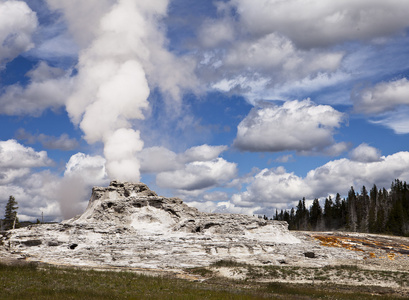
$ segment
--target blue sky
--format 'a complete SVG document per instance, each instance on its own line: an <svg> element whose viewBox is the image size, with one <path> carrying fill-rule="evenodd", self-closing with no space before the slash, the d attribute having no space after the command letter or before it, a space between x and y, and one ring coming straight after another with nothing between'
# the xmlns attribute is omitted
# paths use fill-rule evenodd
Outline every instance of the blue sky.
<svg viewBox="0 0 409 300"><path fill-rule="evenodd" d="M310 200L340 193L344 196L352 185L359 191L362 186L389 187L393 179L409 180L409 58L409 4L404 1L358 0L323 1L234 0L214 1L160 0L152 2L125 0L96 0L80 1L34 0L22 1L0 0L0 204L3 208L10 194L19 201L19 218L36 220L43 213L47 220L61 220L82 212L87 204L92 186L109 184L112 179L145 182L160 195L181 197L185 202L207 211L272 215L275 209L291 208L302 196Z"/></svg>

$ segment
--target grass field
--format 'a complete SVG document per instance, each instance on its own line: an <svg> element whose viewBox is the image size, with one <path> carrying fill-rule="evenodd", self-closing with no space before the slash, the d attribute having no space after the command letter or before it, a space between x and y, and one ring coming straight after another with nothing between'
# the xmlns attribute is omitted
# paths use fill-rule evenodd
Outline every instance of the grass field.
<svg viewBox="0 0 409 300"><path fill-rule="evenodd" d="M336 286L316 285L304 284L266 283L244 280L231 280L219 277L209 276L204 282L193 282L166 276L154 277L128 272L123 272L86 270L75 268L64 268L40 265L32 263L8 265L0 263L0 299L149 299L403 299L391 294L390 290L383 288ZM196 273L206 271L196 269Z"/></svg>

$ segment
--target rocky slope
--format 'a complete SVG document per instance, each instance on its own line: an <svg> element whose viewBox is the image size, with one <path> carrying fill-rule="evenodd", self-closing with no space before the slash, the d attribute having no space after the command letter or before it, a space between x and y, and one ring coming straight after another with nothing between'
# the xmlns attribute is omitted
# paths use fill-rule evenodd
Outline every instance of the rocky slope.
<svg viewBox="0 0 409 300"><path fill-rule="evenodd" d="M144 184L112 181L109 187L94 187L88 207L82 215L58 224L39 225L13 230L0 235L0 259L15 258L57 264L96 267L121 267L163 269L167 270L198 266L205 266L219 260L226 259L261 265L285 265L318 267L326 265L372 262L367 266L379 266L383 268L386 262L389 269L408 269L408 256L404 250L388 257L395 250L384 245L378 249L370 248L366 242L343 235L343 243L338 243L327 234L316 234L288 231L286 222L268 221L254 217L243 215L203 213L185 204L178 198L167 198L158 196ZM399 238L396 244L409 246L409 239Z"/></svg>

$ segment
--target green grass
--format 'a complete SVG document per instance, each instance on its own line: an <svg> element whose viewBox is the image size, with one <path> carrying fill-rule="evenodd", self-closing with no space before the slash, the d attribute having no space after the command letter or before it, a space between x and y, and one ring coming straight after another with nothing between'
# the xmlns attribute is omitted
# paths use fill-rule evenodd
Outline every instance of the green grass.
<svg viewBox="0 0 409 300"><path fill-rule="evenodd" d="M11 266L0 264L0 299L102 299L255 299L272 298L265 290L260 291L232 285L208 284L167 277L152 277L129 272L83 270L74 268L59 268L47 266L38 267L34 264L18 265Z"/></svg>
<svg viewBox="0 0 409 300"><path fill-rule="evenodd" d="M193 273L200 274L208 279L202 282L192 282L172 277L154 277L128 272L103 271L87 270L75 268L60 268L35 264L7 265L0 263L0 299L123 299L397 299L391 295L393 291L383 288L333 286L333 284L325 285L271 283L265 283L249 280L231 280L215 276L214 272L206 268L198 268L188 269ZM279 272L280 267L265 266L266 270L275 275L295 276L303 272L302 268L286 269L285 273ZM249 268L249 265L223 261L216 264L218 267L227 266L234 268ZM260 268L251 267L254 277L263 275ZM376 292L378 296L371 295ZM320 269L320 274L325 275ZM306 272L312 272L308 268Z"/></svg>

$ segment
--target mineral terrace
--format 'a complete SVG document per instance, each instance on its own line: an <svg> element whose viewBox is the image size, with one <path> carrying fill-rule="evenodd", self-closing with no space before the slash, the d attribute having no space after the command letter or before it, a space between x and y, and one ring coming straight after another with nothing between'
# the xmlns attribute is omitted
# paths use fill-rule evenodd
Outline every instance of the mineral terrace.
<svg viewBox="0 0 409 300"><path fill-rule="evenodd" d="M0 235L0 259L21 259L63 265L111 268L115 267L142 268L160 270L180 270L186 267L206 266L218 260L227 259L257 265L280 265L314 267L345 264L358 264L370 268L407 271L409 267L409 239L383 236L342 233L292 232L288 231L286 222L272 221L244 215L203 213L185 204L179 198L167 198L159 196L144 184L113 181L108 187L94 187L87 209L82 215L58 224L41 224L9 231Z"/></svg>

